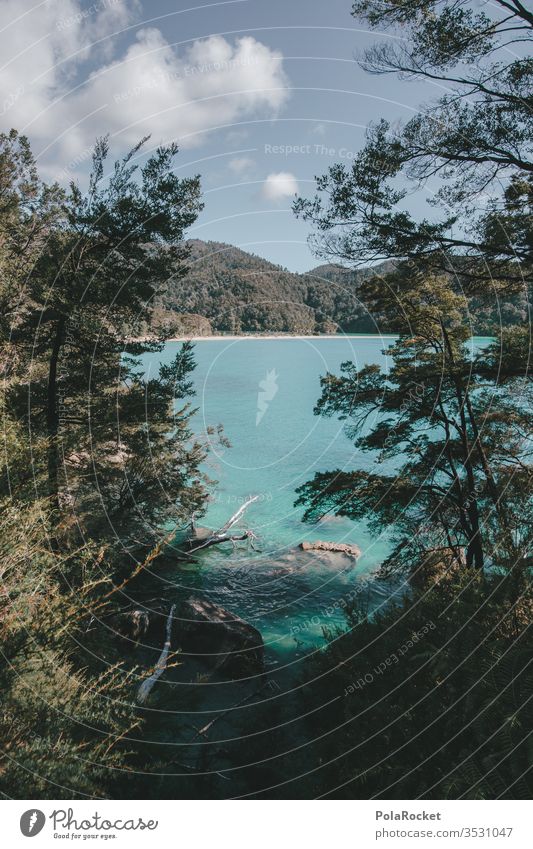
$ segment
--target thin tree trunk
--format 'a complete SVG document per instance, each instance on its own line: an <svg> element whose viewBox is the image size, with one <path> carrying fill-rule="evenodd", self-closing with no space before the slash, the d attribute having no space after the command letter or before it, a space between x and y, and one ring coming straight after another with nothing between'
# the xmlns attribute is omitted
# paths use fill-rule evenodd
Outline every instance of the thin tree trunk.
<svg viewBox="0 0 533 849"><path fill-rule="evenodd" d="M166 629L166 638L163 649L154 669L153 674L140 685L137 695L137 700L139 704L145 704L154 685L164 672L166 668L171 645L171 633L172 621L176 605L174 603L167 618Z"/></svg>
<svg viewBox="0 0 533 849"><path fill-rule="evenodd" d="M438 402L441 412L442 419L445 431L445 439L446 437L445 449L446 455L453 479L455 491L457 494L459 513L459 522L462 530L468 540L472 540L472 529L470 525L467 509L464 498L462 485L453 457L451 449L451 443L450 422L445 412L442 400L438 397ZM449 536L449 530L446 526L446 532Z"/></svg>
<svg viewBox="0 0 533 849"><path fill-rule="evenodd" d="M487 482L488 488L498 516L500 521L500 524L509 552L510 557L513 562L517 558L518 554L509 526L509 520L507 511L503 502L502 497L486 456L470 399L467 396L467 408L474 436L474 441Z"/></svg>
<svg viewBox="0 0 533 849"><path fill-rule="evenodd" d="M469 540L466 553L467 566L483 569L484 565L484 556L480 529L476 485L472 462L472 448L469 441L465 409L467 391L462 385L455 371L455 361L451 344L444 324L441 321L441 329L445 343L451 368L451 379L455 389L460 420L459 432L463 449L463 464L466 472L468 488L467 511L472 530L472 534Z"/></svg>

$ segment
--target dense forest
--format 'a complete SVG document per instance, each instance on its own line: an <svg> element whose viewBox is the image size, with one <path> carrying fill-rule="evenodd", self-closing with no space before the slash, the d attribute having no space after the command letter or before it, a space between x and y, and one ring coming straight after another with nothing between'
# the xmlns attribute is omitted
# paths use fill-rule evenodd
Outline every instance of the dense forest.
<svg viewBox="0 0 533 849"><path fill-rule="evenodd" d="M171 275L183 275L187 253L182 236L201 208L199 179L176 179L169 170L177 150L161 147L147 157L141 169L134 161L143 144L112 166L110 177L104 178L109 146L104 138L95 147L88 192L83 194L74 182L67 190L41 182L27 138L14 131L0 136L0 207L3 439L1 546L2 589L0 634L2 654L0 685L2 693L0 781L4 795L20 798L120 794L109 788L128 760L122 739L140 727L134 695L139 676L136 659L119 645L112 617L127 604L123 587L156 556L169 531L201 513L206 495L204 476L198 471L206 449L190 432L190 373L195 364L189 344L183 346L172 362L149 380L144 378L137 356L159 346L134 343L125 356L125 340L147 316L154 290Z"/></svg>
<svg viewBox="0 0 533 849"><path fill-rule="evenodd" d="M323 264L304 274L292 273L259 257L227 244L191 240L187 243L191 251L188 275L178 281L170 283L165 292L156 298L152 322L144 327L145 332L163 327L180 336L220 333L289 333L299 334L348 333L386 333L393 331L387 314L366 301L362 283L375 275L382 281L395 264L391 261L379 262L372 266L352 268L336 263ZM469 302L469 318L473 334L493 335L499 327L524 324L528 318L528 291L507 294L489 304L473 295Z"/></svg>
<svg viewBox="0 0 533 849"><path fill-rule="evenodd" d="M16 130L0 135L0 329L4 450L0 491L0 693L0 791L6 798L428 798L530 799L533 789L531 656L533 508L529 294L533 280L533 60L507 51L514 41L532 46L533 14L515 0L495 0L491 16L463 0L356 0L352 10L358 24L399 35L359 58L368 72L437 79L451 89L401 125L373 124L357 157L317 178L316 195L297 199L294 212L310 224L316 254L328 264L299 276L231 247L186 239L202 207L200 178L175 176L176 145L148 149L147 138L113 164L106 137L96 143L87 190L42 181L28 139ZM389 528L393 550L373 578L382 588L403 587L379 613L370 612L363 596L350 599L342 626L324 629L322 646L303 658L290 682L263 666L263 641L256 629L205 602L204 607L153 595L180 558L193 571L201 548L254 539L236 526L243 507L217 532L205 533L197 525L216 486L205 471L210 446L227 444L222 427L193 432L195 352L188 341L153 375L142 370L142 355L161 352L176 315L183 332L390 330L389 368L344 362L338 374L323 374L315 415L339 419L349 440L344 465L315 474L293 494L308 523L335 516L365 522L377 534ZM431 220L411 216L403 204L410 190L432 177L443 178ZM201 684L214 681L234 689L218 712L202 716ZM186 667L181 649L207 655L223 640L226 662L212 671ZM473 331L494 337L478 349L469 345ZM367 467L352 469L350 457L373 457ZM174 687L176 670L187 677L187 688ZM477 193L491 189L488 204L476 204ZM171 733L166 722L172 711L178 716ZM155 328L158 341L143 341Z"/></svg>
<svg viewBox="0 0 533 849"><path fill-rule="evenodd" d="M257 256L225 244L192 240L187 243L191 250L189 271L185 278L169 285L166 290L156 301L154 320L156 326L166 320L171 322L174 312L182 324L188 313L208 319L211 330L216 333L265 332L306 334L336 332L342 327L354 331L364 331L373 325L359 303L356 282L360 275L350 273L348 285L330 286L331 278L319 272L302 275L292 273ZM203 323L197 319L200 332Z"/></svg>

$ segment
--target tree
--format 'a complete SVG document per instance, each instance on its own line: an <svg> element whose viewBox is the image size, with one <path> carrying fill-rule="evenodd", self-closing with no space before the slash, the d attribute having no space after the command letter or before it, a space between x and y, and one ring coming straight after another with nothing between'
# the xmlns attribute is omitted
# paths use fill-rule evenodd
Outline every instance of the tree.
<svg viewBox="0 0 533 849"><path fill-rule="evenodd" d="M532 277L532 62L528 56L533 16L519 1L495 0L491 19L464 0L357 0L353 11L373 26L392 26L403 38L370 49L362 60L368 71L442 80L450 92L395 130L385 121L369 128L367 142L350 168L337 164L317 182L317 196L297 201L296 212L315 224L317 252L353 265L391 259L394 267L363 282L359 294L372 314L383 317L398 336L389 351L392 367L342 365L340 375L325 375L316 413L341 417L360 451L373 452L376 462L370 471L326 471L300 488L299 499L311 521L328 511L367 521L381 532L388 526L396 544L386 567L409 570L410 593L376 614L353 609L344 628L328 634L329 644L307 672L305 694L314 761L301 769L306 794L347 798L516 798L527 794L531 759L528 749L530 665L526 650L531 614L530 574L533 507L531 440L530 325L500 329L492 343L471 345L472 312L500 313L503 301L521 290L528 304ZM420 221L406 209L406 194L414 186L442 178L431 215Z"/></svg>
<svg viewBox="0 0 533 849"><path fill-rule="evenodd" d="M342 377L326 376L317 413L348 418L359 448L378 451L397 462L384 473L322 474L300 489L300 503L307 505L307 518L316 518L326 509L395 526L405 564L430 546L448 545L460 559L460 548L466 548L466 564L482 567L488 562L523 569L531 544L531 474L528 415L528 335L519 329L501 332L496 343L471 355L466 344L470 336L469 304L492 303L496 292L514 292L531 279L533 235L531 211L532 137L529 87L533 66L529 57L502 61L509 40L531 41L531 14L519 3L497 2L496 7L506 15L490 19L472 10L467 3L415 2L362 0L354 5L354 14L362 15L373 26L398 26L405 38L400 48L378 46L368 50L362 62L370 72L404 74L442 79L453 85L453 90L395 131L384 121L369 129L367 143L349 168L338 164L318 180L315 199L298 199L294 211L317 226L317 251L356 265L363 261L394 260L394 271L365 280L359 292L371 312L385 316L389 327L400 335L390 352L394 363L389 375L372 366L357 371L352 364L344 364ZM422 183L438 175L445 183L434 199L442 217L417 221L402 205L410 182ZM486 209L478 214L474 208L480 191L492 193ZM366 431L360 430L371 413L385 414Z"/></svg>
<svg viewBox="0 0 533 849"><path fill-rule="evenodd" d="M374 27L390 28L402 38L369 48L361 59L364 67L373 74L399 73L403 77L437 80L446 84L450 91L397 129L384 120L369 128L367 143L350 167L336 165L318 181L318 195L312 200L298 200L296 211L316 224L322 235L317 245L323 253L357 263L380 259L408 259L456 274L468 292L493 290L515 291L531 283L533 235L532 230L533 127L532 98L533 62L527 50L532 40L533 16L523 4L514 0L497 0L491 7L491 16L473 9L467 0L449 3L438 0L356 0L352 13ZM434 205L442 214L418 221L401 205L409 189L401 185L398 178L420 185L441 177L443 184L435 194Z"/></svg>
<svg viewBox="0 0 533 849"><path fill-rule="evenodd" d="M378 364L357 369L352 363L343 363L340 376L329 374L322 378L322 395L314 412L327 416L336 415L347 423L346 431L359 450L376 455L375 471L336 471L318 474L299 489L299 503L306 505L306 519L316 520L329 511L355 519L368 518L376 530L393 529L397 545L389 563L420 564L429 549L449 548L460 564L464 547L466 565L479 567L496 562L509 566L524 562L532 542L531 476L528 411L532 398L528 383L518 397L514 386L498 388L492 363L493 347L472 353L466 299L454 293L446 277L422 276L407 265L383 280L375 278L363 287L367 300L396 320L392 328L401 334L387 352L394 365L385 373Z"/></svg>
<svg viewBox="0 0 533 849"><path fill-rule="evenodd" d="M199 467L205 452L189 431L191 386L189 375L195 364L190 346L184 346L158 376L145 377L140 355L161 349L160 343L131 342L124 357L127 336L134 336L137 327L150 318L154 293L185 274L188 250L183 241L184 232L201 210L199 177L180 179L171 170L177 146L159 147L140 168L134 161L141 156L145 138L105 176L108 148L107 139L97 141L86 195L73 182L66 191L40 183L27 141L14 134L1 139L5 193L10 200L10 217L4 217L6 255L12 263L23 252L26 261L24 274L15 274L13 284L5 296L11 303L8 349L12 363L6 401L16 417L25 417L37 493L49 497L55 530L76 525L82 533L97 528L103 536L117 536L126 544L149 543L160 533L165 520L185 521L193 510L200 510L205 499Z"/></svg>
<svg viewBox="0 0 533 849"><path fill-rule="evenodd" d="M201 208L198 177L178 181L171 169L176 148L159 148L138 171L133 160L142 153L140 144L105 177L107 141L97 142L87 196L73 183L67 191L40 181L27 139L13 131L0 137L0 340L3 376L1 396L4 450L0 488L0 572L4 591L0 607L1 706L0 786L4 794L20 798L57 796L58 785L68 797L122 795L129 771L139 764L139 750L126 741L138 734L143 718L135 704L139 675L112 625L124 602L121 590L161 548L153 543L169 536L168 524L185 523L205 505L205 480L199 468L206 448L191 432L194 356L191 344L180 345L174 358L151 375L140 356L160 349L163 344L134 341L139 323L150 323L152 297L170 278L183 276L187 255L182 236ZM132 571L129 554L138 561Z"/></svg>

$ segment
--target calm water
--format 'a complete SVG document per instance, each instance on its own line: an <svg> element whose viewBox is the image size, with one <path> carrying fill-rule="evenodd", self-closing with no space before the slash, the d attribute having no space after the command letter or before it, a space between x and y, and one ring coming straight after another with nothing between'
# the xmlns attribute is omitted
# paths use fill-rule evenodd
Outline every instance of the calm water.
<svg viewBox="0 0 533 849"><path fill-rule="evenodd" d="M176 569L176 584L224 606L258 627L263 635L270 661L279 664L322 642L322 628L343 621L342 606L355 595L374 607L385 601L388 592L368 579L389 550L386 528L380 537L371 536L364 524L333 518L314 526L302 523L302 508L294 508L295 489L320 470L371 468L374 458L356 451L337 420L313 416L313 408L320 394L320 376L329 371L337 372L342 361L388 364L383 351L391 342L390 338L332 337L320 339L251 339L198 342L194 351L198 365L194 374L197 410L193 426L198 435L221 422L232 448L224 448L211 439L211 455L206 471L219 482L213 489L209 511L200 524L218 529L250 494L260 499L249 507L241 527L252 529L257 536L255 551L246 543L220 545L201 554L197 565ZM300 541L317 539L357 544L363 552L359 562L337 555L302 554L297 548ZM162 354L147 356L146 365L149 372L172 359L181 343L168 343Z"/></svg>
<svg viewBox="0 0 533 849"><path fill-rule="evenodd" d="M169 599L188 593L208 599L243 617L261 631L265 645L266 674L238 681L205 673L207 668L186 657L184 664L162 679L153 711L150 739L167 747L180 765L175 767L185 784L167 791L188 798L202 797L206 787L193 783L193 772L198 770L200 783L206 768L216 773L208 793L225 798L251 794L246 770L234 767L270 753L268 734L287 730L286 748L309 745L305 714L305 693L301 688L308 657L324 647L323 628L344 624L343 605L356 598L373 610L388 603L393 593L402 592L405 586L375 581L372 574L390 550L386 530L374 537L363 524L341 519L310 526L302 522L302 510L294 507L295 489L319 471L373 467L373 457L355 451L338 420L315 417L312 412L320 393L320 376L329 371L338 373L341 362L389 364L383 351L392 343L390 339L356 337L327 339L252 339L199 342L196 346L197 367L195 377L198 411L193 422L198 436L208 428L222 422L233 447L225 449L213 442L208 473L218 481L203 525L220 528L250 494L260 497L246 512L244 527L252 528L257 535L256 552L243 542L234 549L228 544L203 552L195 565L179 566L163 576ZM318 539L358 544L363 553L357 563L340 555L327 557L298 550L300 541ZM169 343L161 355L147 357L146 368L156 370L161 361L168 362L175 354L180 343ZM199 740L197 729L212 720L216 722L206 739ZM274 784L279 780L274 757L272 775L263 779ZM296 774L302 758L298 749L294 753ZM332 698L325 681L324 702ZM360 669L365 670L363 656L357 661Z"/></svg>

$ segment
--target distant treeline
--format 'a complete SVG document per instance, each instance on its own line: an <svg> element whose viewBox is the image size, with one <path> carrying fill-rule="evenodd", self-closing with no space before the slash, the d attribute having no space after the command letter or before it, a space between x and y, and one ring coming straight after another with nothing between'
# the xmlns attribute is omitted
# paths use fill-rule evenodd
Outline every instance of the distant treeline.
<svg viewBox="0 0 533 849"><path fill-rule="evenodd" d="M360 285L374 275L380 276L392 271L393 263L385 262L372 267L355 270L332 264L324 264L305 274L293 273L260 257L228 244L191 240L190 270L186 276L170 283L164 293L156 297L153 321L155 327L175 322L176 330L184 334L205 335L220 332L334 333L338 332L367 333L386 332L390 330L386 315L377 313L366 305L360 291ZM473 333L480 335L494 335L499 327L524 324L527 320L527 300L524 292L508 296L499 302L495 299L489 306L476 298L470 298L470 317Z"/></svg>

